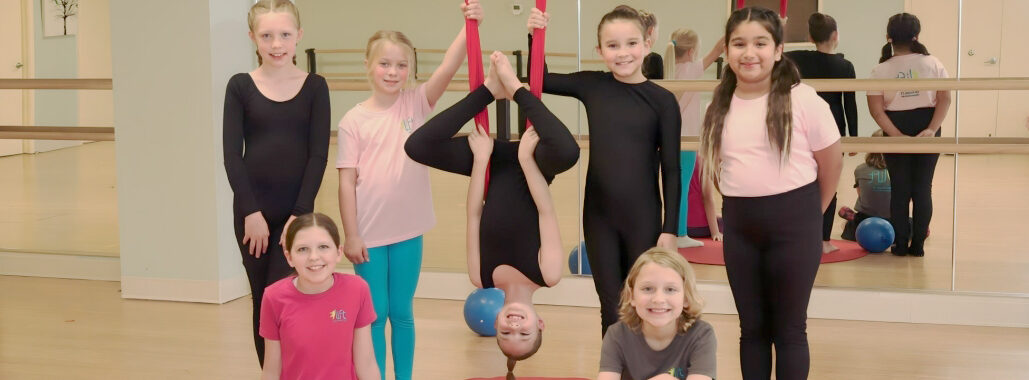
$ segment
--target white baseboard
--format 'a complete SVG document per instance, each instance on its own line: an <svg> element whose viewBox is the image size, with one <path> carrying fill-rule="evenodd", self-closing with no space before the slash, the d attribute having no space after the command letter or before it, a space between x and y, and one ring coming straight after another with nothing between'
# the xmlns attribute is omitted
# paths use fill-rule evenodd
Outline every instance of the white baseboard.
<svg viewBox="0 0 1029 380"><path fill-rule="evenodd" d="M244 274L237 277L218 280L194 280L167 278L158 278L123 276L121 280L122 298L133 299L160 300L211 303L221 304L250 294L249 284Z"/></svg>
<svg viewBox="0 0 1029 380"><path fill-rule="evenodd" d="M6 275L76 279L111 281L119 281L121 277L120 272L120 259L116 257L70 255L43 253L6 252L0 252L0 275Z"/></svg>
<svg viewBox="0 0 1029 380"><path fill-rule="evenodd" d="M814 288L808 310L809 318L918 323L1029 328L1029 297L1010 295L977 294L910 291L887 291L855 289ZM533 299L538 304L589 307L600 307L591 277L564 277L557 287L539 289ZM474 289L465 274L457 273L422 272L415 298L462 300ZM706 303L704 312L712 314L737 314L734 301L728 283L699 283L698 288Z"/></svg>
<svg viewBox="0 0 1029 380"><path fill-rule="evenodd" d="M808 311L809 318L915 323L1029 328L1029 296L943 292L822 288L814 288ZM0 252L0 275L9 275L114 281L121 281L122 298L214 303L224 303L249 294L249 287L245 275L218 281L151 278L120 276L119 258L106 257L10 252ZM588 307L600 307L591 277L564 277L557 287L540 289L533 298L537 304ZM464 300L474 288L465 273L425 271L421 273L415 297L429 299ZM736 314L734 301L728 284L704 282L697 285L706 302L705 313L718 314ZM338 268L340 272L353 273L350 268Z"/></svg>

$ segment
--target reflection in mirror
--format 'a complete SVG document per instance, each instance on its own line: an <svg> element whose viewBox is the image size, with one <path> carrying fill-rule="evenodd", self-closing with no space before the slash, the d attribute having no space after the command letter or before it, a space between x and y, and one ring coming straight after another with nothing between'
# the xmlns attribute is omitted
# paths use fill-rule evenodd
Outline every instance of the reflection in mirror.
<svg viewBox="0 0 1029 380"><path fill-rule="evenodd" d="M316 71L331 80L365 81L364 50L368 39L377 29L398 30L409 36L418 52L416 61L419 80L423 80L441 64L446 49L464 24L459 6L441 7L438 3L409 1L402 4L404 12L347 12L346 4L335 2L305 2L304 37L298 51L309 49L323 50L344 49L344 53L316 53ZM468 177L431 169L430 176L436 224L424 237L423 271L466 272L464 240L466 221L465 200L468 184ZM504 51L511 64L518 70L517 50L523 55L521 71L525 76L526 24L527 11L516 15L504 3L483 2L484 21L479 27L482 49L485 55L495 50ZM579 244L579 170L574 168L556 176L551 186L561 230L562 250L566 253ZM575 54L577 44L576 23L577 6L575 2L559 1L549 4L549 13L564 20L548 28L547 52ZM338 175L331 164L325 175L316 203L316 209L331 216L339 223L338 190ZM543 101L571 130L572 134L577 134L577 101L544 95ZM367 91L332 91L331 96L334 127L349 108L369 97ZM466 96L466 91L445 92L429 116L435 115ZM548 60L553 70L569 71L577 69L577 57L558 56ZM492 129L496 130L498 122L495 104L488 107ZM431 19L443 26L428 29L412 27L424 24L424 19ZM466 79L466 63L462 62L454 81ZM517 126L517 106L513 105L507 122ZM330 149L329 163L336 162L337 146L334 142ZM308 67L308 56L300 55L298 62L299 67ZM461 128L465 133L471 130L472 122ZM484 55L487 71L489 57Z"/></svg>
<svg viewBox="0 0 1029 380"><path fill-rule="evenodd" d="M1026 250L1025 217L1029 211L1029 199L1025 195L1025 189L1029 188L1029 176L1025 175L1029 166L1029 155L1019 154L961 154L958 161L957 208L957 226L955 268L955 290L962 291L1029 294L1029 249Z"/></svg>

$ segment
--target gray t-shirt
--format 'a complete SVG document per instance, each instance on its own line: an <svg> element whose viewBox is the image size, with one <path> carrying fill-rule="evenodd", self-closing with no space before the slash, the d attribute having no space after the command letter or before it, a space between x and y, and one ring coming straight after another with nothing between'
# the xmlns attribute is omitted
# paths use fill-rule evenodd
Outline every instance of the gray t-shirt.
<svg viewBox="0 0 1029 380"><path fill-rule="evenodd" d="M710 324L702 320L697 320L684 334L680 334L663 350L655 351L648 346L641 331L634 331L622 322L610 326L603 340L600 365L600 372L622 373L622 380L644 380L660 374L669 374L678 379L684 379L691 374L700 374L715 378L716 368L716 349L717 343L714 331Z"/></svg>
<svg viewBox="0 0 1029 380"><path fill-rule="evenodd" d="M855 186L858 190L858 196L855 207L857 211L869 215L888 219L890 215L891 183L888 169L878 169L862 163L854 170L855 180Z"/></svg>

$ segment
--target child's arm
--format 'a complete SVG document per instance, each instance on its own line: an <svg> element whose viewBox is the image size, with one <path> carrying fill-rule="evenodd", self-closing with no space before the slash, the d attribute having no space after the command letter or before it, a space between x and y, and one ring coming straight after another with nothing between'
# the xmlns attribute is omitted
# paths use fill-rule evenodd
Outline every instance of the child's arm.
<svg viewBox="0 0 1029 380"><path fill-rule="evenodd" d="M355 329L354 333L353 348L353 360L357 377L360 380L380 380L378 367L374 353L373 343L371 338L370 325Z"/></svg>
<svg viewBox="0 0 1029 380"><path fill-rule="evenodd" d="M470 281L478 288L482 287L480 271L480 241L479 236L482 211L485 193L485 179L493 146L493 142L490 136L476 126L468 136L468 144L474 156L467 198L467 219L466 242L468 273Z"/></svg>
<svg viewBox="0 0 1029 380"><path fill-rule="evenodd" d="M942 127L942 123L945 118L951 103L950 92L946 90L936 91L936 104L933 116L927 128L920 132L917 136L920 137L934 137L937 131Z"/></svg>
<svg viewBox="0 0 1029 380"><path fill-rule="evenodd" d="M705 70L721 56L725 51L725 45L724 36L718 40L709 52L703 59L703 69Z"/></svg>
<svg viewBox="0 0 1029 380"><path fill-rule="evenodd" d="M368 251L358 230L356 186L358 174L356 168L350 167L339 169L339 202L340 212L344 233L344 253L348 260L355 264L360 264L369 261L369 256Z"/></svg>
<svg viewBox="0 0 1029 380"><path fill-rule="evenodd" d="M621 378L621 374L613 372L600 372L598 375L597 380L620 380Z"/></svg>
<svg viewBox="0 0 1029 380"><path fill-rule="evenodd" d="M867 95L867 101L870 114L882 130L889 136L905 136L893 123L888 117L885 112L884 95Z"/></svg>
<svg viewBox="0 0 1029 380"><path fill-rule="evenodd" d="M555 286L561 279L564 258L561 243L560 233L554 205L547 182L536 163L534 156L535 149L540 139L534 128L527 131L521 138L518 151L518 159L538 212L538 218L540 237L539 265L545 281L548 286Z"/></svg>
<svg viewBox="0 0 1029 380"><path fill-rule="evenodd" d="M463 26L456 38L448 48L440 65L433 73L425 84L426 97L430 107L434 107L436 103L442 95L464 60L466 55L466 32ZM483 12L478 0L468 0L468 4L462 4L461 6L465 19L472 19L481 22L483 17Z"/></svg>
<svg viewBox="0 0 1029 380"><path fill-rule="evenodd" d="M587 81L593 76L581 71L576 73L564 74L557 74L549 72L544 59L543 78L543 92L557 95L574 97L581 100L589 89ZM531 11L527 23L528 33L528 43L526 67L526 75L528 76L532 69L532 34L535 29L546 29L550 19L550 13L545 13L534 7Z"/></svg>
<svg viewBox="0 0 1029 380"><path fill-rule="evenodd" d="M265 359L262 371L261 380L276 380L280 379L282 367L280 341L277 340L265 339Z"/></svg>
<svg viewBox="0 0 1029 380"><path fill-rule="evenodd" d="M813 152L818 167L817 172L817 180L819 184L821 199L821 211L823 214L831 202L836 192L841 174L843 165L842 160L842 148L838 140L831 145L821 150Z"/></svg>
<svg viewBox="0 0 1029 380"><path fill-rule="evenodd" d="M722 241L723 235L719 228L717 211L716 206L716 197L719 193L710 179L703 179L702 175L702 190L704 202L704 206L707 220L712 239L715 241Z"/></svg>

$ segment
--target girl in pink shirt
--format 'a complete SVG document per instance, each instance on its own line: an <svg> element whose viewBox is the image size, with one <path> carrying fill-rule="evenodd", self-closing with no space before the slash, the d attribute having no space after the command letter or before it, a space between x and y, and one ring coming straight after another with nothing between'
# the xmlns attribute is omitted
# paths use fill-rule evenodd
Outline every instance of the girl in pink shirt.
<svg viewBox="0 0 1029 380"><path fill-rule="evenodd" d="M422 235L435 225L427 166L412 161L403 150L409 136L422 125L465 58L465 32L463 27L448 49L441 64L426 82L411 89L408 85L412 79L410 69L415 62L413 45L404 34L394 31L378 31L369 40L366 53L366 62L373 95L347 112L339 124L338 155L340 209L345 235L344 254L355 266L355 271L369 283L378 319L372 325L372 333L380 374L385 378L386 347L385 324L388 319L391 326L392 357L397 380L410 380L412 375L415 341L413 302L422 260ZM482 9L477 0L471 0L461 6L465 17L482 21Z"/></svg>
<svg viewBox="0 0 1029 380"><path fill-rule="evenodd" d="M698 59L700 44L700 39L696 32L690 29L682 28L673 32L666 50L665 59L665 66L666 76L678 80L696 80L701 78L704 72L725 50L724 42L720 39L703 59ZM689 233L687 222L688 216L694 213L690 211L691 201L694 195L689 193L692 188L691 184L696 161L696 151L680 151L680 165L682 189L679 211L679 226L677 244L679 248L703 246L702 242L692 239L693 234ZM701 100L697 92L686 91L679 98L680 113L682 120L681 136L698 136L702 123Z"/></svg>
<svg viewBox="0 0 1029 380"><path fill-rule="evenodd" d="M748 7L733 12L726 25L725 36L729 69L716 89L706 115L701 140L704 175L723 193L724 257L728 278L739 316L741 329L740 354L742 374L744 379L767 379L771 377L773 344L775 349L777 380L806 379L810 363L806 329L806 313L811 291L822 254L822 215L835 193L842 168L842 153L839 142L840 134L828 105L811 87L800 83L799 72L792 62L783 57L783 28L778 14L762 7Z"/></svg>
<svg viewBox="0 0 1029 380"><path fill-rule="evenodd" d="M376 380L380 379L372 347L372 340L369 326L375 318L368 286L360 277L335 272L335 267L342 257L339 233L331 218L321 213L300 215L287 228L284 240L285 258L296 273L269 286L263 294L260 331L265 340L265 361L262 373L262 380L281 379L315 379Z"/></svg>
<svg viewBox="0 0 1029 380"><path fill-rule="evenodd" d="M939 154L919 154L892 153L884 154L891 181L890 219L896 234L892 254L900 256L909 255L919 257L924 256L924 242L927 236L932 215L932 204L931 187ZM950 92L945 90L935 91L867 91L869 109L873 118L884 132L890 136L938 137L950 104ZM947 71L938 59L930 55L925 46L918 41L920 22L916 16L905 12L890 17L887 27L888 42L884 47L880 64L873 69L872 78L947 78ZM912 204L912 224L908 224L909 204Z"/></svg>

